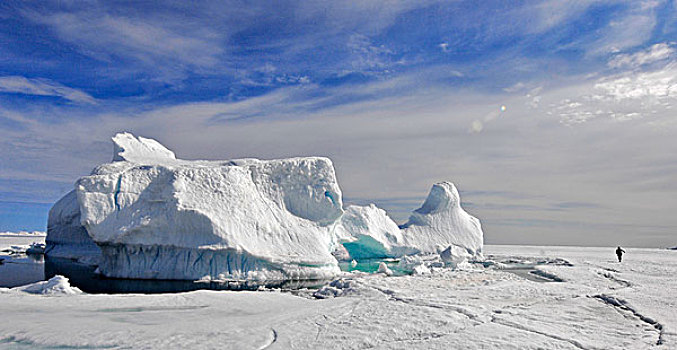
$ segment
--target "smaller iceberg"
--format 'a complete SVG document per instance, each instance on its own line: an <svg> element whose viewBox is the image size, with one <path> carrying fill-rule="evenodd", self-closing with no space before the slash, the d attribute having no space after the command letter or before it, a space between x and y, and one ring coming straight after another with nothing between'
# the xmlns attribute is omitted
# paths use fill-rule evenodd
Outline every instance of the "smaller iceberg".
<svg viewBox="0 0 677 350"><path fill-rule="evenodd" d="M455 246L466 250L469 256L478 258L482 256L483 240L483 232L479 220L463 210L460 204L460 196L455 185L450 182L442 182L433 185L428 196L422 206L412 213L407 223L401 226L405 244L417 247L424 252L440 252L450 246Z"/></svg>
<svg viewBox="0 0 677 350"><path fill-rule="evenodd" d="M454 184L450 182L443 182L433 185L428 196L421 207L412 213L407 223L399 227L384 211L372 204L368 206L349 206L334 229L337 239L347 251L350 256L343 256L344 260L361 259L396 258L416 254L435 254L444 252L442 258L450 265L454 266L466 259L477 259L482 257L483 234L479 220L463 210L460 204L460 196Z"/></svg>

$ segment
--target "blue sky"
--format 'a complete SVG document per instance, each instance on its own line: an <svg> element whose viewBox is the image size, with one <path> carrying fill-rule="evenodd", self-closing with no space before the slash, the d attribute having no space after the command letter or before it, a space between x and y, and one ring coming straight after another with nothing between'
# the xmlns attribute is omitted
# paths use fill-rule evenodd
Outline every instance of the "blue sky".
<svg viewBox="0 0 677 350"><path fill-rule="evenodd" d="M71 189L75 180L111 157L111 135L124 130L155 138L186 159L269 158L319 154L333 158L345 197L349 203L377 203L399 221L420 204L434 181L455 181L470 212L483 220L487 243L664 246L677 244L677 184L677 62L677 18L675 1L418 1L360 1L248 3L233 1L142 3L80 1L2 2L0 10L0 230L45 230L48 206Z"/></svg>

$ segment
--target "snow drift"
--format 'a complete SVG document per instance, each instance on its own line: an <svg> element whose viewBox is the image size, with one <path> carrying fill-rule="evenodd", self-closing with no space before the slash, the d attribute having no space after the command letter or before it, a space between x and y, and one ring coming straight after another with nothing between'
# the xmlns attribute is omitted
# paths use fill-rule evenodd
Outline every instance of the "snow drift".
<svg viewBox="0 0 677 350"><path fill-rule="evenodd" d="M482 235L479 221L462 211L456 188L450 183L436 184L424 205L414 213L404 229L400 229L382 210L372 205L367 207L349 206L344 213L341 194L331 160L321 157L308 157L273 160L243 159L224 161L189 161L176 159L175 154L154 140L123 133L115 135L113 162L99 166L76 182L74 189L54 205L49 214L46 256L67 257L98 265L98 271L108 277L155 279L236 279L259 280L333 278L339 271L335 252L349 253L349 258L394 257L425 252L438 252L451 245L459 246L473 254L481 253Z"/></svg>

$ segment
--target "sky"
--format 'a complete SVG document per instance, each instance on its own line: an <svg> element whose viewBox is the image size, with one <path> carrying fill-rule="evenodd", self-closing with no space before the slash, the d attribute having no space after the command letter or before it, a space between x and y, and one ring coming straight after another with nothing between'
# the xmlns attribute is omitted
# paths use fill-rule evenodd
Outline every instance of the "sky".
<svg viewBox="0 0 677 350"><path fill-rule="evenodd" d="M464 209L481 219L487 244L571 245L665 247L677 244L677 3L657 0L609 1L395 1L211 1L205 2L27 1L2 1L0 8L0 231L45 230L48 210L81 177L112 158L111 137L120 130L156 139L185 159L277 158L312 155L328 156L333 160L346 205L376 203L400 223L422 203L433 183L452 180L460 190Z"/></svg>

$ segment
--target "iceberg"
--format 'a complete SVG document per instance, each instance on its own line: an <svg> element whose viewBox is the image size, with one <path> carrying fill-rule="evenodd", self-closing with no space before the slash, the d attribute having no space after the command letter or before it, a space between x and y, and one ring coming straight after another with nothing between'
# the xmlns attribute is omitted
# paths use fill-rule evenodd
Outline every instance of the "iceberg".
<svg viewBox="0 0 677 350"><path fill-rule="evenodd" d="M42 281L27 285L10 289L13 291L18 291L33 294L56 296L61 295L71 295L82 294L82 291L76 287L72 287L69 282L68 278L58 275L46 281Z"/></svg>
<svg viewBox="0 0 677 350"><path fill-rule="evenodd" d="M335 228L335 234L350 255L343 260L373 258L396 258L409 255L439 253L444 252L443 257L454 265L466 258L482 258L483 236L480 221L463 210L460 204L460 196L454 184L450 182L444 182L433 185L428 196L421 207L412 213L407 223L399 226L381 209L372 204L368 206L348 206Z"/></svg>
<svg viewBox="0 0 677 350"><path fill-rule="evenodd" d="M210 280L250 280L254 281L330 279L339 274L338 260L390 257L394 258L421 253L438 253L450 245L461 247L471 255L481 253L482 233L479 221L462 210L457 190L452 183L436 184L422 207L413 213L408 223L401 228L381 209L374 206L348 206L344 212L342 196L331 160L323 157L305 157L271 160L248 158L222 161L178 160L174 153L156 141L121 132L113 137L114 148L113 161L96 167L91 174L78 179L74 189L57 202L49 212L46 256L69 258L98 266L97 271L106 277L140 279Z"/></svg>
<svg viewBox="0 0 677 350"><path fill-rule="evenodd" d="M479 220L466 212L461 206L460 196L455 185L450 182L442 182L433 185L428 196L421 207L412 213L407 223L401 226L405 244L416 247L425 252L440 252L451 246L459 247L466 251L470 256L478 258L482 256L483 240L483 232Z"/></svg>
<svg viewBox="0 0 677 350"><path fill-rule="evenodd" d="M54 256L65 250L71 254L80 246L87 253L100 249L98 271L105 276L125 278L197 280L207 276L212 279L318 279L332 277L339 271L336 259L330 253L333 249L331 226L342 214L342 197L331 160L320 157L294 158L268 161L253 159L222 161L188 161L176 159L173 153L155 141L125 133L114 136L114 162L96 167L91 175L80 178L75 185L75 189L56 204L50 213L47 254Z"/></svg>

